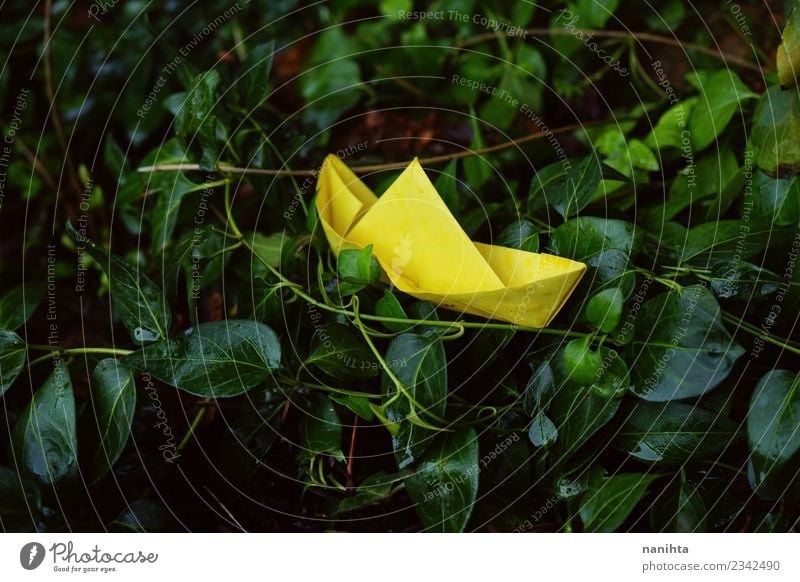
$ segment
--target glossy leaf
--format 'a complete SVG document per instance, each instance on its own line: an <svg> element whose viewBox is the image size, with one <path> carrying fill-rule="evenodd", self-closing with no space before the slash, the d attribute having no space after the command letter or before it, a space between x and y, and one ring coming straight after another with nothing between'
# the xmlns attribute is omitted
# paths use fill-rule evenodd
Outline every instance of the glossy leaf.
<svg viewBox="0 0 800 582"><path fill-rule="evenodd" d="M589 301L586 307L586 317L590 324L597 328L601 333L609 333L615 329L619 322L622 312L624 297L622 290L618 288L609 288L601 291L593 296Z"/></svg>
<svg viewBox="0 0 800 582"><path fill-rule="evenodd" d="M654 532L669 533L692 533L705 531L707 510L699 491L688 483L682 481L671 485L663 492L655 502L651 514L651 527Z"/></svg>
<svg viewBox="0 0 800 582"><path fill-rule="evenodd" d="M242 97L243 104L249 112L259 107L269 95L269 78L275 49L274 41L258 45L252 48L242 66L242 71L237 81L237 87Z"/></svg>
<svg viewBox="0 0 800 582"><path fill-rule="evenodd" d="M344 456L341 449L342 426L333 404L327 396L320 394L314 394L309 400L309 407L303 411L303 418L301 426L301 455L311 457L321 454L329 454L344 462Z"/></svg>
<svg viewBox="0 0 800 582"><path fill-rule="evenodd" d="M620 473L609 477L594 480L580 502L579 513L586 532L612 532L617 530L624 522L642 498L650 484L657 478L653 475L630 473Z"/></svg>
<svg viewBox="0 0 800 582"><path fill-rule="evenodd" d="M119 316L133 341L140 345L166 338L172 319L171 310L167 304L165 294L142 272L119 257L110 253L79 233L68 222L67 231L72 239L79 245L85 245L86 252L99 264L108 277L111 297L115 313Z"/></svg>
<svg viewBox="0 0 800 582"><path fill-rule="evenodd" d="M543 413L538 413L533 418L528 433L529 438L532 444L537 447L546 446L556 441L558 434L557 428L551 420Z"/></svg>
<svg viewBox="0 0 800 582"><path fill-rule="evenodd" d="M385 290L383 296L376 304L376 315L387 318L400 319L406 319L407 317L400 303L394 294L390 290ZM409 325L401 323L383 321L382 324L389 330L397 332L409 331Z"/></svg>
<svg viewBox="0 0 800 582"><path fill-rule="evenodd" d="M150 345L123 358L123 363L143 372L147 372L164 382L191 394L204 397L219 398L237 396L254 388L268 379L280 363L281 351L277 336L268 326L257 322L242 320L229 320L203 323L195 328L189 328L175 339L167 340Z"/></svg>
<svg viewBox="0 0 800 582"><path fill-rule="evenodd" d="M193 145L198 145L202 153L201 162L203 169L210 170L215 167L218 160L219 152L217 148L217 118L214 112L217 100L216 93L221 79L219 73L213 69L204 73L197 75L187 93L186 98L179 111L175 121L175 132L188 152Z"/></svg>
<svg viewBox="0 0 800 582"><path fill-rule="evenodd" d="M374 377L380 372L380 365L371 351L349 326L337 323L328 323L318 328L313 336L310 354L305 365L313 364L332 377L342 380L360 379Z"/></svg>
<svg viewBox="0 0 800 582"><path fill-rule="evenodd" d="M522 219L513 222L506 227L498 236L494 243L496 245L509 247L535 253L539 251L539 241L538 232L532 222Z"/></svg>
<svg viewBox="0 0 800 582"><path fill-rule="evenodd" d="M552 187L548 201L561 216L566 218L577 214L591 202L602 180L602 174L600 162L595 156L590 155L569 170L563 178Z"/></svg>
<svg viewBox="0 0 800 582"><path fill-rule="evenodd" d="M637 402L625 416L626 421L617 434L614 446L640 461L656 463L684 463L692 459L707 457L731 445L737 438L737 424L718 413L701 408L696 405L679 402L658 403L646 402Z"/></svg>
<svg viewBox="0 0 800 582"><path fill-rule="evenodd" d="M640 309L633 340L628 347L628 361L632 363L633 393L646 400L661 401L699 396L713 389L728 376L737 360L744 354L744 348L737 344L722 324L719 306L711 293L703 285L685 287L681 294L673 292L661 294L645 302Z"/></svg>
<svg viewBox="0 0 800 582"><path fill-rule="evenodd" d="M800 448L800 376L787 370L777 369L770 371L761 378L752 395L747 420L748 443L751 454L752 469L756 488L764 483L768 485L780 477L780 473L797 454Z"/></svg>
<svg viewBox="0 0 800 582"><path fill-rule="evenodd" d="M437 532L460 532L465 529L475 502L478 488L478 443L475 431L471 428L460 428L451 433L441 434L433 445L423 454L416 466L414 474L405 480L406 487L426 531Z"/></svg>
<svg viewBox="0 0 800 582"><path fill-rule="evenodd" d="M440 416L444 415L447 395L447 365L443 346L440 340L405 332L391 341L384 358L390 369L421 408L412 407L407 398L402 396L395 398L396 390L394 383L384 374L382 378L382 384L384 391L384 402L391 402L386 409L386 415L389 421L398 425L397 434L392 435L392 443L398 468L402 469L419 459L422 453L430 444L435 435L433 431L414 422L418 419L430 425L432 420L425 411Z"/></svg>
<svg viewBox="0 0 800 582"><path fill-rule="evenodd" d="M98 480L110 470L119 458L126 445L130 432L136 405L136 390L132 370L121 364L115 359L109 358L100 361L95 368L91 385L91 403L94 414L94 422L99 432L99 441L95 452L88 466L88 478L92 481Z"/></svg>
<svg viewBox="0 0 800 582"><path fill-rule="evenodd" d="M16 422L12 439L14 452L18 463L27 474L43 485L49 486L75 480L78 475L75 403L71 381L67 367L64 363L59 363L43 385L34 395L30 402Z"/></svg>
<svg viewBox="0 0 800 582"><path fill-rule="evenodd" d="M25 363L26 355L26 344L17 334L12 331L6 330L0 330L0 397L4 394L13 383L23 368Z"/></svg>

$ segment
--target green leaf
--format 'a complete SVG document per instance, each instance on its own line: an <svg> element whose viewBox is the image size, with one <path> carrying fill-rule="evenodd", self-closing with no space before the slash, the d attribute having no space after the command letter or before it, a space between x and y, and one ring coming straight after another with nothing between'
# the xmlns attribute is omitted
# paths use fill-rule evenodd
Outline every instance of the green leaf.
<svg viewBox="0 0 800 582"><path fill-rule="evenodd" d="M688 139L689 134L686 133L686 122L694 106L698 99L697 97L691 97L673 105L662 114L658 122L646 138L645 143L653 148L662 149L669 147L674 147L680 149L684 144L684 136L687 139L686 146L690 146Z"/></svg>
<svg viewBox="0 0 800 582"><path fill-rule="evenodd" d="M385 373L382 378L384 393L384 403L391 401L386 408L386 415L389 421L399 425L399 430L392 438L393 447L399 470L403 469L418 459L434 437L436 433L409 420L409 416L420 419L430 424L430 417L425 414L425 410L441 417L445 413L447 393L447 365L443 346L440 340L410 333L405 333L398 336L391 341L385 356L386 363L408 392L422 409L413 408L406 397L402 396L395 398L396 388Z"/></svg>
<svg viewBox="0 0 800 582"><path fill-rule="evenodd" d="M584 340L577 340L581 344L573 344L572 350L560 349L550 361L553 371L555 383L555 391L547 413L557 428L558 438L553 455L558 463L563 464L573 456L583 444L615 416L620 404L620 396L627 386L628 380L627 367L620 371L616 366L604 368L603 362L605 358L616 361L622 359L612 355L613 350L591 352L591 362L583 370L576 370L576 359L573 351L582 351L586 349ZM583 357L577 359L583 366Z"/></svg>
<svg viewBox="0 0 800 582"><path fill-rule="evenodd" d="M192 145L199 144L202 151L201 162L202 169L208 171L215 167L220 153L217 144L217 118L214 112L217 99L217 88L220 82L220 76L218 72L212 69L196 76L177 115L175 122L175 131L185 150L189 151Z"/></svg>
<svg viewBox="0 0 800 582"><path fill-rule="evenodd" d="M633 258L638 254L643 240L644 232L631 223L620 220L584 216L569 221L561 225L552 233L549 246L555 254L584 262L591 257L611 249L618 250Z"/></svg>
<svg viewBox="0 0 800 582"><path fill-rule="evenodd" d="M781 277L775 273L746 262L730 260L716 263L712 266L710 275L711 279L710 284L711 289L718 298L756 301L770 295L779 289L781 282Z"/></svg>
<svg viewBox="0 0 800 582"><path fill-rule="evenodd" d="M372 244L363 249L357 250L344 250L339 253L337 260L337 269L339 280L339 295L346 296L358 292L366 286L380 281L381 269L377 259L372 256Z"/></svg>
<svg viewBox="0 0 800 582"><path fill-rule="evenodd" d="M621 317L624 298L622 290L618 288L610 288L601 291L593 296L589 301L586 307L586 317L589 323L603 333L609 333L617 327Z"/></svg>
<svg viewBox="0 0 800 582"><path fill-rule="evenodd" d="M128 440L136 406L136 390L132 371L111 357L100 361L95 368L91 385L91 403L94 414L94 425L99 431L99 443L88 467L88 479L93 482L98 480L110 470L119 458Z"/></svg>
<svg viewBox="0 0 800 582"><path fill-rule="evenodd" d="M463 165L465 174L469 187L476 190L489 180L493 171L493 167L489 161L481 156L474 156L463 159ZM472 140L470 146L470 150L474 152L483 149L485 145L478 121L478 118L475 113L471 108L470 123L472 134Z"/></svg>
<svg viewBox="0 0 800 582"><path fill-rule="evenodd" d="M778 76L781 86L785 88L789 88L797 84L797 81L800 76L800 9L795 4L795 7L788 16L787 22L782 33L783 43L778 47L777 54L777 66Z"/></svg>
<svg viewBox="0 0 800 582"><path fill-rule="evenodd" d="M456 218L460 217L461 211L461 199L458 192L457 165L457 160L452 160L441 172L435 181L434 185L436 190L451 212Z"/></svg>
<svg viewBox="0 0 800 582"><path fill-rule="evenodd" d="M174 519L174 510L159 500L141 499L129 502L127 508L110 523L108 528L112 531L127 533L165 532L174 531L181 525Z"/></svg>
<svg viewBox="0 0 800 582"><path fill-rule="evenodd" d="M533 416L547 405L552 397L555 388L553 372L548 362L544 361L535 369L526 386L523 397L523 407L527 415Z"/></svg>
<svg viewBox="0 0 800 582"><path fill-rule="evenodd" d="M341 450L341 443L342 429L339 417L331 400L323 394L313 393L309 399L308 409L303 411L304 415L302 420L300 432L302 452L302 457L311 457L321 454L329 454L341 461L346 460Z"/></svg>
<svg viewBox="0 0 800 582"><path fill-rule="evenodd" d="M61 361L42 386L34 395L31 401L17 420L14 430L12 441L15 456L25 473L46 487L77 479L78 474L75 405L72 386L67 366Z"/></svg>
<svg viewBox="0 0 800 582"><path fill-rule="evenodd" d="M602 179L601 163L593 154L583 159L580 163L573 167L551 187L548 202L562 217L567 218L580 212L591 202L599 186Z"/></svg>
<svg viewBox="0 0 800 582"><path fill-rule="evenodd" d="M301 95L309 104L304 113L305 121L321 129L327 129L346 111L358 103L361 80L359 66L356 60L348 58L336 58L331 61L306 70L298 79L298 83Z"/></svg>
<svg viewBox="0 0 800 582"><path fill-rule="evenodd" d="M14 532L31 531L36 529L37 522L42 512L42 495L37 485L31 480L8 467L0 466L0 522L5 532Z"/></svg>
<svg viewBox="0 0 800 582"><path fill-rule="evenodd" d="M328 323L315 330L309 356L305 363L315 365L332 377L342 380L362 379L377 376L380 370L380 365L371 351L354 333L347 325L336 323Z"/></svg>
<svg viewBox="0 0 800 582"><path fill-rule="evenodd" d="M534 253L538 252L539 248L539 243L538 232L535 226L529 220L521 219L510 223L498 236L494 244L522 250Z"/></svg>
<svg viewBox="0 0 800 582"><path fill-rule="evenodd" d="M681 265L690 265L705 269L717 261L732 260L745 260L759 254L765 247L775 229L773 226L751 226L739 220L724 220L699 225L689 230L680 260Z"/></svg>
<svg viewBox="0 0 800 582"><path fill-rule="evenodd" d="M236 396L251 390L268 379L280 363L281 351L277 336L268 326L254 321L236 320L203 323L195 328L189 328L176 338L150 345L123 358L123 363L143 372L149 373L164 382L184 391L201 397L220 398Z"/></svg>
<svg viewBox="0 0 800 582"><path fill-rule="evenodd" d="M340 500L335 513L340 514L354 511L378 504L389 498L396 478L390 475L385 472L381 471L366 478L355 490L353 495Z"/></svg>
<svg viewBox="0 0 800 582"><path fill-rule="evenodd" d="M609 477L594 479L581 501L579 513L586 532L612 532L618 529L624 522L644 495L648 487L657 477L653 475L630 473L620 473Z"/></svg>
<svg viewBox="0 0 800 582"><path fill-rule="evenodd" d="M682 463L695 458L706 458L728 446L737 438L737 424L715 412L703 409L696 405L679 402L656 403L639 401L633 406L615 440L615 447L641 461L657 463Z"/></svg>
<svg viewBox="0 0 800 582"><path fill-rule="evenodd" d="M762 221L777 225L797 225L800 221L800 177L794 176L790 178L774 178L761 171L757 170L753 177L752 198L746 197L740 213L744 220Z"/></svg>
<svg viewBox="0 0 800 582"><path fill-rule="evenodd" d="M747 432L753 473L754 487L768 486L776 482L785 468L797 455L800 445L800 376L787 370L775 369L768 372L761 378L752 395L747 420Z"/></svg>
<svg viewBox="0 0 800 582"><path fill-rule="evenodd" d="M743 355L745 350L735 342L722 324L719 305L713 295L703 286L695 285L684 288L682 293L663 293L644 303L640 310L633 339L628 348L629 361L634 364L632 371L633 393L646 400L661 401L699 396L713 389L728 376L737 360Z"/></svg>
<svg viewBox="0 0 800 582"><path fill-rule="evenodd" d="M754 115L750 139L753 146L757 149L756 165L772 177L788 177L800 173L800 99L798 99L796 90L783 90L776 85L769 88L763 95Z"/></svg>
<svg viewBox="0 0 800 582"><path fill-rule="evenodd" d="M0 397L8 390L24 367L26 355L26 344L17 334L12 331L6 330L0 330Z"/></svg>
<svg viewBox="0 0 800 582"><path fill-rule="evenodd" d="M370 406L370 400L366 397L335 394L330 394L329 396L331 400L347 408L363 419L369 422L374 421L375 415Z"/></svg>
<svg viewBox="0 0 800 582"><path fill-rule="evenodd" d="M689 74L688 78L700 92L698 100L693 108L689 117L688 125L691 132L693 147L697 150L703 149L712 143L717 136L723 131L739 107L741 102L745 100L758 97L741 81L736 73L729 69L725 69L706 75Z"/></svg>
<svg viewBox="0 0 800 582"><path fill-rule="evenodd" d="M78 245L79 250L84 246L86 251L100 266L108 277L111 297L115 313L120 319L134 342L141 345L149 342L166 339L171 322L172 315L163 292L142 272L119 257L110 253L76 231L68 221L67 233Z"/></svg>
<svg viewBox="0 0 800 582"><path fill-rule="evenodd" d="M466 526L476 499L478 487L478 442L474 429L470 427L459 429L451 433L442 434L420 459L416 467L416 472L405 480L406 487L426 531L445 532L462 532Z"/></svg>
<svg viewBox="0 0 800 582"><path fill-rule="evenodd" d="M245 235L246 239L251 247L254 254L267 264L278 269L281 265L282 250L287 238L285 232L278 232L268 235L264 235L258 232L252 232Z"/></svg>
<svg viewBox="0 0 800 582"><path fill-rule="evenodd" d="M25 284L12 288L0 297L0 329L9 330L15 330L24 324L33 313L43 298L45 289L43 285L38 283L25 283Z"/></svg>
<svg viewBox="0 0 800 582"><path fill-rule="evenodd" d="M376 304L376 315L382 317L398 319L408 319L397 297L390 290L385 290L383 296ZM408 324L392 322L380 322L388 329L395 332L402 332L410 330Z"/></svg>
<svg viewBox="0 0 800 582"><path fill-rule="evenodd" d="M705 531L707 510L702 498L697 489L682 480L681 482L672 484L662 493L654 503L650 514L651 528L653 532L666 533L692 533Z"/></svg>
<svg viewBox="0 0 800 582"><path fill-rule="evenodd" d="M269 78L275 50L274 40L267 43L261 44L251 48L242 66L242 70L236 82L244 107L250 112L260 107L264 102L269 94Z"/></svg>
<svg viewBox="0 0 800 582"><path fill-rule="evenodd" d="M534 446L540 447L549 445L556 441L559 434L555 425L544 413L538 413L533 418L529 430L528 435L531 442Z"/></svg>

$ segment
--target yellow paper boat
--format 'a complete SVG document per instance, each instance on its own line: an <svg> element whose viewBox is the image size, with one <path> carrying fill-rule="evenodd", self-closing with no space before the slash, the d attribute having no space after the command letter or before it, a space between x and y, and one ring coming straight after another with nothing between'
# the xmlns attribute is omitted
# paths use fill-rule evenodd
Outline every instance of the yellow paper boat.
<svg viewBox="0 0 800 582"><path fill-rule="evenodd" d="M505 321L527 327L547 327L573 291L586 270L585 264L564 258L471 241L447 208L416 158L379 199L337 156L328 155L318 177L316 207L324 230L334 254L346 249L361 249L372 243L372 253L393 285L403 292L447 309Z"/></svg>

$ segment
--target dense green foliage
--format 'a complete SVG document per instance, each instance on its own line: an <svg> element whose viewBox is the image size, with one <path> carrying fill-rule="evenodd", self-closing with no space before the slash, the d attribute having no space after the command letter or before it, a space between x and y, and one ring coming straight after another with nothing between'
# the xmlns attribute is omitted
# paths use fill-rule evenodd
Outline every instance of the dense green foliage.
<svg viewBox="0 0 800 582"><path fill-rule="evenodd" d="M793 2L659 2L657 10L635 0L497 3L486 0L276 1L177 3L17 4L0 8L4 63L0 75L2 271L0 302L0 388L5 428L0 433L0 530L231 531L791 531L800 519L800 341L796 340L800 299L800 101L795 71L800 69L800 18ZM380 195L415 155L471 239L586 262L588 274L549 328L537 330L455 313L401 293L387 284L369 247L332 256L313 202L318 167L327 153L336 153Z"/></svg>

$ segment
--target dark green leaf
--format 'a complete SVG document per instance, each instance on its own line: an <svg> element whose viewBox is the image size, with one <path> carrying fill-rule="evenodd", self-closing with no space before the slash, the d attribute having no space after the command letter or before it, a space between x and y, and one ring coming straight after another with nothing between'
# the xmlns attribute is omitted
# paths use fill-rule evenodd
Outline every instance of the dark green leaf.
<svg viewBox="0 0 800 582"><path fill-rule="evenodd" d="M272 66L273 56L275 50L274 41L253 47L242 65L243 69L237 80L237 86L241 94L244 107L251 112L261 106L269 94L269 77Z"/></svg>
<svg viewBox="0 0 800 582"><path fill-rule="evenodd" d="M78 245L79 250L84 246L86 251L100 266L108 276L111 296L115 312L120 318L134 342L141 345L149 342L166 339L172 316L164 294L145 274L119 257L110 253L76 231L71 224L67 222L67 232Z"/></svg>
<svg viewBox="0 0 800 582"><path fill-rule="evenodd" d="M110 530L125 533L138 532L136 533L174 531L179 525L175 521L173 510L159 500L152 500L144 499L131 501L126 508L109 526Z"/></svg>
<svg viewBox="0 0 800 582"><path fill-rule="evenodd" d="M669 486L654 503L653 508L650 513L652 531L666 533L683 533L704 532L706 525L706 517L707 511L702 498L697 489L685 482L679 482Z"/></svg>
<svg viewBox="0 0 800 582"><path fill-rule="evenodd" d="M440 340L405 332L391 341L385 356L385 361L391 370L423 410L413 408L405 397L394 398L396 391L395 386L384 373L382 381L386 401L393 399L386 409L386 414L389 421L399 425L398 433L392 436L392 441L398 468L403 469L418 459L430 443L435 434L431 430L414 423L408 417L418 418L430 424L431 418L425 414L425 410L439 416L444 415L447 395L447 365L443 346Z"/></svg>
<svg viewBox="0 0 800 582"><path fill-rule="evenodd" d="M119 458L127 442L130 433L134 412L136 408L136 390L132 371L111 357L100 361L95 368L91 385L91 403L93 408L95 425L99 432L99 441L96 451L89 464L87 476L90 481L98 480L107 473Z"/></svg>
<svg viewBox="0 0 800 582"><path fill-rule="evenodd" d="M164 382L192 394L203 397L220 398L236 396L254 388L267 380L280 363L281 351L277 336L268 326L254 321L236 320L203 323L195 328L190 328L177 338L150 345L123 358L123 363L143 372L149 373Z"/></svg>
<svg viewBox="0 0 800 582"><path fill-rule="evenodd" d="M67 367L64 363L58 363L53 372L35 394L15 425L13 437L13 446L16 459L26 473L43 485L48 486L76 479L78 474L75 406L72 385Z"/></svg>
<svg viewBox="0 0 800 582"><path fill-rule="evenodd" d="M201 164L204 170L211 170L215 167L218 160L219 152L217 145L217 118L214 112L217 99L217 87L220 82L220 75L213 69L197 75L175 120L175 132L182 141L184 147L188 152L193 144L199 144L202 151Z"/></svg>
<svg viewBox="0 0 800 582"><path fill-rule="evenodd" d="M463 163L465 175L470 188L476 190L489 180L492 174L493 170L490 160L481 156L473 156L464 159ZM475 114L474 110L471 110L470 120L470 124L472 132L472 140L470 146L471 151L479 151L485 147L484 141L481 132L478 118Z"/></svg>
<svg viewBox="0 0 800 582"><path fill-rule="evenodd" d="M474 428L460 428L454 432L442 434L420 459L416 467L416 472L405 480L406 487L426 531L447 532L462 532L466 526L476 499L478 487L478 443Z"/></svg>
<svg viewBox="0 0 800 582"><path fill-rule="evenodd" d="M778 290L781 283L780 276L766 269L762 269L750 263L732 260L716 263L711 269L711 275L710 287L717 297L723 299L732 299L756 301L770 295Z"/></svg>
<svg viewBox="0 0 800 582"><path fill-rule="evenodd" d="M728 376L737 360L744 354L744 349L736 343L722 324L719 305L713 295L703 286L695 285L684 288L682 293L663 293L644 303L640 310L633 339L628 348L629 361L634 364L632 370L633 392L645 400L662 401L698 396L713 389Z"/></svg>
<svg viewBox="0 0 800 582"><path fill-rule="evenodd" d="M407 319L405 312L395 295L390 290L385 290L383 296L376 304L376 315L387 318L400 319ZM387 322L383 321L382 324L391 331L400 332L408 331L410 326L407 324L392 322Z"/></svg>
<svg viewBox="0 0 800 582"><path fill-rule="evenodd" d="M633 224L620 220L584 216L569 221L559 226L553 233L550 240L550 247L555 254L576 260L585 261L591 257L600 253L612 249L617 250L634 259L640 250L644 233Z"/></svg>
<svg viewBox="0 0 800 582"><path fill-rule="evenodd" d="M686 264L705 269L717 261L732 260L745 260L756 255L764 249L775 229L773 226L751 226L744 222L737 220L726 220L702 224L689 230L685 244L682 249L680 264Z"/></svg>
<svg viewBox="0 0 800 582"><path fill-rule="evenodd" d="M649 485L657 477L652 475L629 473L622 473L605 478L596 479L590 485L589 489L581 500L579 512L586 532L612 532L618 529L624 522L644 495Z"/></svg>
<svg viewBox="0 0 800 582"><path fill-rule="evenodd" d="M761 378L753 393L747 418L747 432L754 480L756 488L763 484L769 485L778 479L782 471L797 454L800 449L800 383L800 375L786 370L776 369L770 371Z"/></svg>
<svg viewBox="0 0 800 582"><path fill-rule="evenodd" d="M382 471L368 477L355 489L354 494L341 500L338 505L336 512L338 514L354 511L380 503L388 498L396 481L396 478Z"/></svg>
<svg viewBox="0 0 800 582"><path fill-rule="evenodd" d="M0 329L9 330L14 330L23 325L35 310L43 298L45 289L43 285L39 283L27 283L22 285L15 287L3 294L0 298Z"/></svg>
<svg viewBox="0 0 800 582"><path fill-rule="evenodd" d="M563 178L554 184L549 194L548 202L562 217L566 218L577 214L591 202L602 180L602 174L600 162L594 155L590 155L569 170Z"/></svg>
<svg viewBox="0 0 800 582"><path fill-rule="evenodd" d="M377 376L380 370L380 365L372 352L355 334L347 325L336 323L328 323L318 328L313 336L310 354L305 363L315 365L329 375L340 380L362 379Z"/></svg>
<svg viewBox="0 0 800 582"><path fill-rule="evenodd" d="M534 371L527 383L523 397L523 406L526 414L533 416L540 410L547 405L552 397L554 390L554 379L552 370L548 362L544 361Z"/></svg>
<svg viewBox="0 0 800 582"><path fill-rule="evenodd" d="M696 405L677 402L660 403L636 402L616 438L614 445L640 461L667 463L683 463L694 458L704 458L730 445L737 437L737 424L715 412L700 408Z"/></svg>
<svg viewBox="0 0 800 582"><path fill-rule="evenodd" d="M329 454L344 462L344 456L341 450L342 427L337 413L331 400L323 394L316 393L310 396L308 409L304 410L301 428L301 438L302 456L311 457L321 454Z"/></svg>
<svg viewBox="0 0 800 582"><path fill-rule="evenodd" d="M522 250L535 253L539 251L539 240L538 233L534 225L528 220L522 219L509 224L498 236L494 244Z"/></svg>
<svg viewBox="0 0 800 582"><path fill-rule="evenodd" d="M9 389L25 364L26 352L26 344L17 334L12 331L6 330L0 330L0 397Z"/></svg>
<svg viewBox="0 0 800 582"><path fill-rule="evenodd" d="M42 497L39 488L33 481L6 467L0 465L0 523L5 532L31 531L35 529L42 512Z"/></svg>

